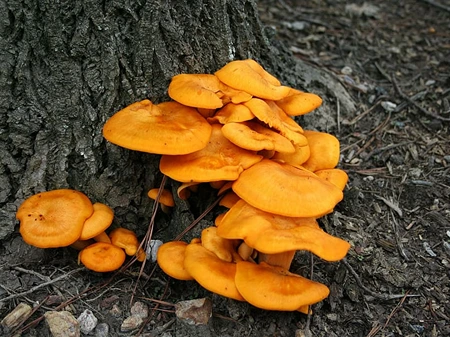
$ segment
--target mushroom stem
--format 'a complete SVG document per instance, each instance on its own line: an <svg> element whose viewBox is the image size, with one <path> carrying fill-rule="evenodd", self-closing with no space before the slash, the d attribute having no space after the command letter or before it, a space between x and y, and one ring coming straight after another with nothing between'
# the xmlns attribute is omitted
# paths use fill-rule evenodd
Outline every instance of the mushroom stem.
<svg viewBox="0 0 450 337"><path fill-rule="evenodd" d="M265 254L260 252L258 256L258 263L265 262L273 266L279 266L287 270L289 270L296 251L294 250L295 251L290 251L274 254Z"/></svg>

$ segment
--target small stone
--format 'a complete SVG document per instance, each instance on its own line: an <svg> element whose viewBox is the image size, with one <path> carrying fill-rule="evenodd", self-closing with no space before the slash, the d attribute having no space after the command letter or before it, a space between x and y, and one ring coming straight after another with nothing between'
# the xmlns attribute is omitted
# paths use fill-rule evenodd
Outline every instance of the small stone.
<svg viewBox="0 0 450 337"><path fill-rule="evenodd" d="M53 311L49 311L44 314L48 326L53 337L80 337L80 327L79 323L71 313L67 311L59 311L61 312Z"/></svg>
<svg viewBox="0 0 450 337"><path fill-rule="evenodd" d="M341 70L341 74L346 75L351 75L353 71L351 67L348 66L344 66Z"/></svg>
<svg viewBox="0 0 450 337"><path fill-rule="evenodd" d="M33 308L29 305L24 303L19 303L10 313L6 315L0 323L5 329L12 329L19 325L22 322L28 318L31 313L32 309Z"/></svg>
<svg viewBox="0 0 450 337"><path fill-rule="evenodd" d="M124 320L121 325L121 332L127 332L132 331L139 328L142 324L143 322L143 318L139 316L133 315L131 315Z"/></svg>
<svg viewBox="0 0 450 337"><path fill-rule="evenodd" d="M80 325L80 329L83 334L88 334L95 329L96 326L98 322L98 320L95 316L90 310L86 309L85 311L81 313L77 320L79 320L78 321Z"/></svg>
<svg viewBox="0 0 450 337"><path fill-rule="evenodd" d="M384 101L380 103L382 104L381 105L385 110L385 111L389 112L393 112L397 106L395 103L388 101Z"/></svg>
<svg viewBox="0 0 450 337"><path fill-rule="evenodd" d="M121 316L122 315L122 311L118 305L116 304L114 304L110 311L110 314L115 317L117 318Z"/></svg>
<svg viewBox="0 0 450 337"><path fill-rule="evenodd" d="M142 318L147 318L148 316L148 309L147 305L142 302L138 302L140 301L136 302L135 302L131 308L131 312L132 316L138 316Z"/></svg>
<svg viewBox="0 0 450 337"><path fill-rule="evenodd" d="M94 332L96 337L108 337L109 333L109 327L107 323L99 323L96 327Z"/></svg>
<svg viewBox="0 0 450 337"><path fill-rule="evenodd" d="M175 304L175 313L177 317L184 322L190 325L207 325L212 315L212 301L207 298L201 298L203 299L198 299L179 302Z"/></svg>

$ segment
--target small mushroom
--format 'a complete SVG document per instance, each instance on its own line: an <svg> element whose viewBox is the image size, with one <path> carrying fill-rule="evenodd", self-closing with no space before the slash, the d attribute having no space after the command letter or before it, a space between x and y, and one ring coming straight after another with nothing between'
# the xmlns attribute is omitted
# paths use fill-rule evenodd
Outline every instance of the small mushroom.
<svg viewBox="0 0 450 337"><path fill-rule="evenodd" d="M103 242L98 242L89 246L82 250L79 254L79 259L84 266L89 269L98 272L107 272L114 271L120 268L123 264L125 260L125 252L120 248L112 244Z"/></svg>
<svg viewBox="0 0 450 337"><path fill-rule="evenodd" d="M99 235L103 232L110 226L112 222L114 217L114 213L112 209L108 206L104 204L100 203L94 203L93 206L94 211L90 217L85 221L79 240L87 240L95 237Z"/></svg>
<svg viewBox="0 0 450 337"><path fill-rule="evenodd" d="M29 244L41 248L52 248L69 246L79 239L85 221L93 214L94 210L91 202L88 197L79 191L68 189L58 189L39 193L32 196L25 200L20 206L17 211L16 216L20 223L20 232L24 241Z"/></svg>
<svg viewBox="0 0 450 337"><path fill-rule="evenodd" d="M167 189L163 189L160 196L159 201L161 208L165 213L169 213L172 206L173 208L175 204L173 196L171 192ZM159 188L155 188L148 191L148 197L154 200L156 200L157 197L159 192Z"/></svg>
<svg viewBox="0 0 450 337"><path fill-rule="evenodd" d="M116 228L110 232L109 236L112 244L125 250L127 255L132 256L136 254L138 250L139 246L139 242L136 235L133 231L123 228Z"/></svg>

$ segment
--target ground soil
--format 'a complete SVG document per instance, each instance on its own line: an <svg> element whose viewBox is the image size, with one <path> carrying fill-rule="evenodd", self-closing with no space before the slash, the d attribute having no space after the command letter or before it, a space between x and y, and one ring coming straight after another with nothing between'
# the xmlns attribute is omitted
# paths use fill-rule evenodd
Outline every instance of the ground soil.
<svg viewBox="0 0 450 337"><path fill-rule="evenodd" d="M336 126L316 125L317 129L333 133L340 139L342 156L340 167L347 171L350 178L344 199L332 214L322 219L321 224L327 231L350 242L352 247L345 261L329 264L314 258L313 278L326 284L332 289L329 298L314 306L311 317L295 312L268 312L209 293L194 283L170 280L157 268L151 279L137 284L136 297L155 310L141 333L148 336L309 336L410 336L450 336L450 133L450 7L445 0L355 1L308 1L299 5L294 1L260 1L259 5L262 20L268 29L290 47L295 56L318 67L327 69L344 84L357 103L357 114L336 109ZM77 317L84 309L91 309L101 322L109 323L110 335L132 336L138 332L120 333L120 325L129 314L131 294L136 284L138 266L131 267L127 273L116 276L101 289L90 287L103 284L110 276L98 275L84 271L71 274L76 268L74 253L68 250L40 250L22 246L21 254L27 255L27 262L12 248L0 259L3 296L28 292L0 304L0 318L22 301L36 305L48 296L53 300L39 307L27 323L66 300L89 289L87 293L68 307ZM187 328L174 319L173 305L156 305L151 299L161 299L169 303L200 297L211 297L213 304L214 316L208 329ZM309 255L298 254L292 270L307 275L311 272ZM24 331L24 336L48 336L48 329L42 322ZM60 282L50 282L47 287L32 288L65 275ZM10 247L19 247L18 237Z"/></svg>

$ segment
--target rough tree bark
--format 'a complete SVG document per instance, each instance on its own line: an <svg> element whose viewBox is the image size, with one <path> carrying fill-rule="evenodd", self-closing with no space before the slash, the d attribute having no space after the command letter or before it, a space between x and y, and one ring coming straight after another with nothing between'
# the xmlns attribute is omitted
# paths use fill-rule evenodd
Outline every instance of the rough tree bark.
<svg viewBox="0 0 450 337"><path fill-rule="evenodd" d="M118 224L143 231L148 221L151 204L146 195L148 189L157 185L159 180L157 156L130 151L107 143L102 136L102 127L107 118L124 106L147 97L156 103L167 100L166 90L171 77L179 73L211 73L233 59L254 58L287 85L315 92L327 97L317 116L330 116L335 99L341 100L341 109L353 109L352 103L342 88L328 74L294 60L282 44L270 40L266 33L272 31L259 22L256 4L251 0L211 0L97 1L2 0L0 4L0 187L0 240L10 238L16 228L15 211L25 198L37 192L59 188L73 188L84 192L94 201L104 202L114 208ZM175 217L179 226L183 226L194 216L182 205Z"/></svg>

